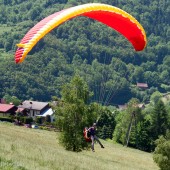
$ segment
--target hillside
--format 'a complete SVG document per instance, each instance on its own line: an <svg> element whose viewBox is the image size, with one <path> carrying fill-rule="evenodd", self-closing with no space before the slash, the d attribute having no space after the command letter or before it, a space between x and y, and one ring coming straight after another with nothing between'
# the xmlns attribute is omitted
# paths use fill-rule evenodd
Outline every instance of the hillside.
<svg viewBox="0 0 170 170"><path fill-rule="evenodd" d="M147 102L154 91L168 92L170 88L169 84L170 74L169 63L170 47L169 42L170 32L169 28L170 6L170 0L162 0L144 1L140 2L137 0L118 0L120 1L100 0L91 1L83 0L63 0L65 1L57 0L9 0L5 1L0 1L0 74L2 75L0 78L0 99L6 95L15 96L22 100L29 99L44 101L50 101L52 96L56 96L60 97L60 90L62 85L68 82L77 73L85 79L94 95L91 100L99 102L105 105L114 104L123 104L133 97L137 98L142 102ZM63 9L90 2L95 2L104 3L115 6L124 10L136 18L142 25L146 32L148 42L146 50L136 53L132 47L126 39L115 31L104 25L94 20L83 17L78 17L63 24L52 31L41 40L29 54L25 61L21 65L16 65L14 61L14 57L16 46L27 32L27 31L44 18ZM142 91L135 87L137 82L148 83L149 89Z"/></svg>
<svg viewBox="0 0 170 170"><path fill-rule="evenodd" d="M113 170L157 170L158 168L153 161L152 154L129 148L127 148L117 144L113 144L112 142L103 141L106 149L101 149L96 143L96 152L94 153L90 151L84 151L79 153L75 153L68 151L64 150L58 143L58 133L41 130L37 130L29 129L21 127L17 127L11 124L7 124L0 122L0 169L7 170L11 170L15 169L22 170L28 170L32 169L41 170L71 169L77 170L84 169Z"/></svg>

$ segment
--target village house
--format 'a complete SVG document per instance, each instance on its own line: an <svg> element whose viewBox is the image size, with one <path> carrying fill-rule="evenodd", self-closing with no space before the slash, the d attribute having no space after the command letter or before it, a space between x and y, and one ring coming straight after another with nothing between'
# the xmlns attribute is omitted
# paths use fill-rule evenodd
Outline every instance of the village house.
<svg viewBox="0 0 170 170"><path fill-rule="evenodd" d="M124 105L118 105L118 109L121 110L126 110L127 109L127 105L126 104ZM139 105L138 103L138 108L143 109L145 108L145 104L141 103Z"/></svg>
<svg viewBox="0 0 170 170"><path fill-rule="evenodd" d="M141 109L145 109L145 104L141 103L142 104L138 104L138 107Z"/></svg>
<svg viewBox="0 0 170 170"><path fill-rule="evenodd" d="M6 117L11 115L15 115L15 113L17 109L17 107L15 105L11 104L4 104L0 103L0 116L2 116Z"/></svg>
<svg viewBox="0 0 170 170"><path fill-rule="evenodd" d="M6 103L5 99L1 98L0 99L0 103L2 104L6 104Z"/></svg>
<svg viewBox="0 0 170 170"><path fill-rule="evenodd" d="M127 105L118 105L118 109L120 110L124 110L127 109Z"/></svg>
<svg viewBox="0 0 170 170"><path fill-rule="evenodd" d="M23 111L25 112L26 111L28 116L33 118L34 120L37 117L41 117L45 118L48 114L50 116L51 120L52 123L54 119L54 113L50 106L49 107L49 103L45 102L32 101L26 100L25 101L21 103L18 107L18 110L22 109L20 110L24 109Z"/></svg>

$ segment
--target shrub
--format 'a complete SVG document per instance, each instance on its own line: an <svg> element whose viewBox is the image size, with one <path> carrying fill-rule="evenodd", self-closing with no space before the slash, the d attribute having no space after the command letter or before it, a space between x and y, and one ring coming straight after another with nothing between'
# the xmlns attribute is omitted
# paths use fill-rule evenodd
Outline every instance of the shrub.
<svg viewBox="0 0 170 170"><path fill-rule="evenodd" d="M36 118L35 122L39 124L42 124L42 117L36 117Z"/></svg>
<svg viewBox="0 0 170 170"><path fill-rule="evenodd" d="M166 137L161 136L157 141L156 139L156 144L157 146L154 152L153 158L156 163L157 163L161 170L166 170L170 169L170 132L168 132Z"/></svg>
<svg viewBox="0 0 170 170"><path fill-rule="evenodd" d="M21 116L19 116L19 121L22 123L24 123L25 117Z"/></svg>
<svg viewBox="0 0 170 170"><path fill-rule="evenodd" d="M0 117L0 121L5 121L13 123L11 122L13 122L11 118L9 117Z"/></svg>
<svg viewBox="0 0 170 170"><path fill-rule="evenodd" d="M51 118L50 115L47 115L45 118L46 122L50 123L51 122Z"/></svg>
<svg viewBox="0 0 170 170"><path fill-rule="evenodd" d="M27 124L31 124L33 122L33 118L31 117L24 117L24 123Z"/></svg>

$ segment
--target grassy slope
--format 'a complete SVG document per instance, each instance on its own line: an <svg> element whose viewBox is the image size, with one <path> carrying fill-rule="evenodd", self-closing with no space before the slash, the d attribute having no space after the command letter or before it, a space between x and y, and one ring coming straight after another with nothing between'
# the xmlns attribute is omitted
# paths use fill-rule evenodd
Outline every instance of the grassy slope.
<svg viewBox="0 0 170 170"><path fill-rule="evenodd" d="M103 141L106 149L102 149L96 144L95 146L96 152L94 153L90 151L84 151L79 153L75 153L64 150L58 143L58 134L51 132L41 130L27 129L23 127L17 127L10 124L5 124L0 121L0 169L19 169L26 170L24 169L39 170L48 170L64 169L62 170L75 169L79 170L81 169L114 170L157 170L158 168L154 163L152 158L152 154L146 153L141 151L120 146L120 145L109 142Z"/></svg>

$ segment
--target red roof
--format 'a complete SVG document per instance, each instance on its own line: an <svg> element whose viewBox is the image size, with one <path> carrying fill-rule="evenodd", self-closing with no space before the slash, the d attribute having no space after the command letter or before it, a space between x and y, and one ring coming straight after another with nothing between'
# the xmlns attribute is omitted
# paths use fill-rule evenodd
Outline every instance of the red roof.
<svg viewBox="0 0 170 170"><path fill-rule="evenodd" d="M12 108L14 107L14 105L6 104L0 104L0 112L6 112Z"/></svg>

